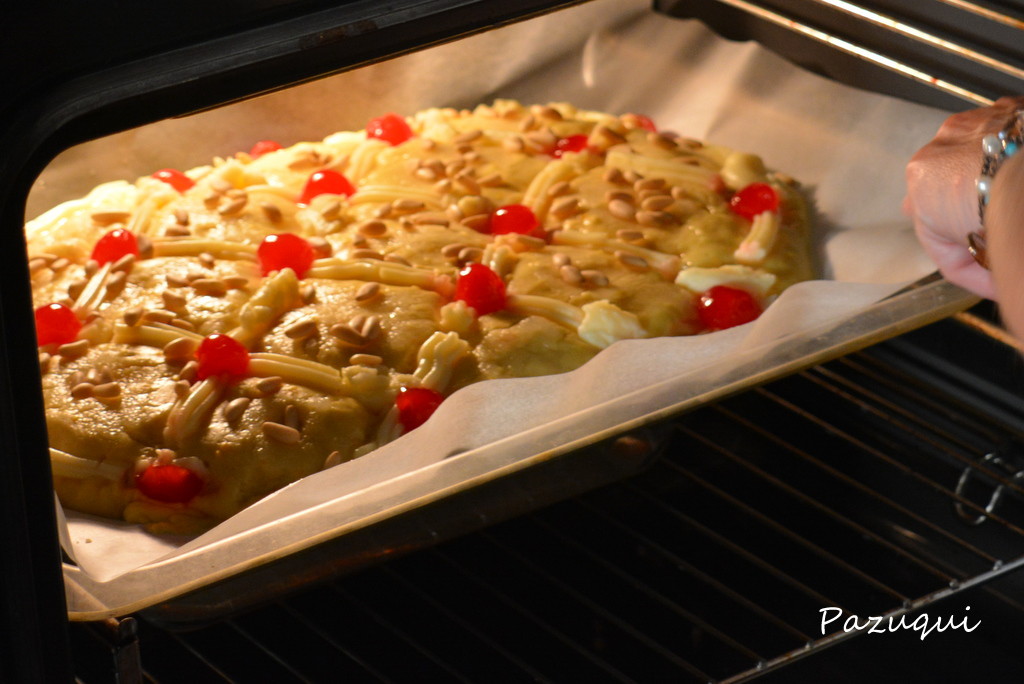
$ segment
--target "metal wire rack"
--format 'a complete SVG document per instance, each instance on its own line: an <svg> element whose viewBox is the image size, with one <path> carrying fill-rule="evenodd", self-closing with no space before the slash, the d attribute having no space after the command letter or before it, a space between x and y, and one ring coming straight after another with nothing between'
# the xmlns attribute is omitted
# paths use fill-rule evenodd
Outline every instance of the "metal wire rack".
<svg viewBox="0 0 1024 684"><path fill-rule="evenodd" d="M188 632L167 631L140 618L138 624L145 681L335 681L343 675L347 681L682 681L734 683L757 678L826 648L867 634L842 629L848 616L907 616L906 625L929 608L979 586L1003 610L1024 619L1024 607L1010 590L987 587L996 577L1023 583L1012 571L1024 564L1024 502L1021 485L1024 403L1007 392L1017 384L1014 374L1003 374L1001 388L919 345L963 334L957 322L932 325L920 340L902 337L679 418L662 456L641 475L534 513L315 588L236 617ZM955 619L990 620L993 613L975 602L976 613L953 601ZM823 629L821 610L836 606L835 619Z"/></svg>
<svg viewBox="0 0 1024 684"><path fill-rule="evenodd" d="M774 47L794 61L837 80L950 109L962 108L963 102L985 105L1001 95L1018 92L1024 75L1024 60L1019 52L1020 32L1024 26L1024 10L1017 1L975 3L969 0L923 0L911 3L900 0L720 0L710 3L694 3L683 0L656 0L656 4L669 14L697 17L713 26L719 33L745 40L752 38Z"/></svg>

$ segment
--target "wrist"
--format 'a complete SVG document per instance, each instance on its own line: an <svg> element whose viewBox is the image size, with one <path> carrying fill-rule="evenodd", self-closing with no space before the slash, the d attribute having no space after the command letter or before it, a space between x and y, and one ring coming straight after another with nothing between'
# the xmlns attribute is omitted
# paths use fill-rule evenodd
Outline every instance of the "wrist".
<svg viewBox="0 0 1024 684"><path fill-rule="evenodd" d="M1024 154L1018 154L1007 160L996 177L991 196L991 201L986 213L986 234L989 246L989 257L995 289L995 299L998 303L1001 318L1008 329L1020 340L1024 340L1024 288L1020 287L1024 280L1024 194L1020 190L1024 185Z"/></svg>
<svg viewBox="0 0 1024 684"><path fill-rule="evenodd" d="M976 180L979 221L982 229L968 234L967 239L969 252L976 262L985 268L989 268L988 245L986 234L986 213L992 197L997 173L1009 159L1024 147L1024 108L1017 108L999 132L985 135L981 140L982 156L981 172Z"/></svg>
<svg viewBox="0 0 1024 684"><path fill-rule="evenodd" d="M1024 144L1024 109L1018 108L1012 114L1002 129L997 133L985 135L981 142L983 157L982 161L981 172L976 181L976 186L978 193L978 202L979 214L983 227L985 214L991 197L995 176L1006 160L1018 152Z"/></svg>

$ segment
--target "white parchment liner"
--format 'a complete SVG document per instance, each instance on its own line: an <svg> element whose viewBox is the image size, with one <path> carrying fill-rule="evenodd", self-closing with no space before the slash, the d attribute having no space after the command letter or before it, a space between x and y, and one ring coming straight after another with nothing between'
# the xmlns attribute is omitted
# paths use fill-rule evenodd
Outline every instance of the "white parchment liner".
<svg viewBox="0 0 1024 684"><path fill-rule="evenodd" d="M650 414L713 386L730 359L746 359L786 335L850 318L899 287L935 270L918 246L900 206L904 191L903 168L913 151L929 140L947 113L845 87L800 70L757 45L724 41L696 22L673 20L649 12L647 0L598 0L594 3L215 111L162 123L68 150L43 174L30 197L29 216L84 193L99 181L143 175L158 167L193 167L268 137L287 144L361 126L368 118L389 111L407 113L430 106L469 106L503 96L527 102L568 101L582 108L648 114L663 129L760 154L768 165L804 181L816 209L821 279L789 289L757 322L710 336L632 341L615 344L578 371L561 376L480 383L453 394L427 425L365 457L293 484L196 539L155 537L131 526L66 511L65 545L79 567L66 566L66 576L97 603L88 605L73 591L72 610L114 608L121 586L129 604L142 594L173 595L175 563L201 568L206 553L212 573L246 567L245 553L257 554L269 544L297 549L338 522L382 510L408 487L464 469L470 477L473 463L447 456L487 444L524 457L606 428L614 417ZM215 556L226 548L234 556L229 563Z"/></svg>

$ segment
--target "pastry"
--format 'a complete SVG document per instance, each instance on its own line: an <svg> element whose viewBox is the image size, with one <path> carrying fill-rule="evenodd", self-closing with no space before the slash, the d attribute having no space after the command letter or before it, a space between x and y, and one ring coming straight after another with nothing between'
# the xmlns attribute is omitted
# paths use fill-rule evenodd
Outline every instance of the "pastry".
<svg viewBox="0 0 1024 684"><path fill-rule="evenodd" d="M529 107L502 100L471 110L430 109L405 118L390 114L371 121L366 129L285 147L263 140L247 152L184 172L166 168L134 182L113 181L26 224L46 413L56 489L64 506L171 532L192 532L223 519L299 478L367 453L422 424L445 397L467 384L493 378L555 374L576 368L618 339L705 334L753 320L783 288L811 276L807 211L795 181L767 170L759 157L658 131L646 117L582 111L563 103Z"/></svg>

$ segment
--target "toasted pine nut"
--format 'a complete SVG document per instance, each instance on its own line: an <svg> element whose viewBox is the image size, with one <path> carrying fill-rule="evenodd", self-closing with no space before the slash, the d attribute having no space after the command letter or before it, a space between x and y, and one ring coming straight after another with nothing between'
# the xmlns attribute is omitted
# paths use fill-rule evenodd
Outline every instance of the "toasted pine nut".
<svg viewBox="0 0 1024 684"><path fill-rule="evenodd" d="M301 440L301 433L296 429L287 425L269 421L265 421L261 427L263 433L267 438L285 445L293 445L298 444Z"/></svg>

